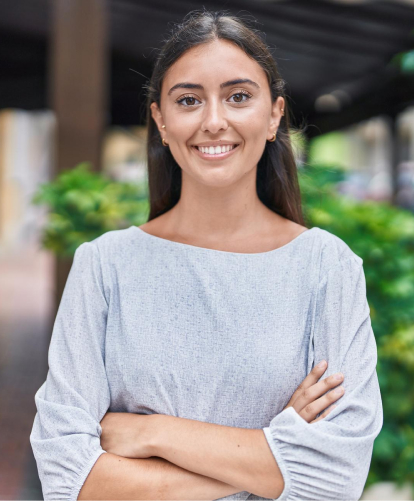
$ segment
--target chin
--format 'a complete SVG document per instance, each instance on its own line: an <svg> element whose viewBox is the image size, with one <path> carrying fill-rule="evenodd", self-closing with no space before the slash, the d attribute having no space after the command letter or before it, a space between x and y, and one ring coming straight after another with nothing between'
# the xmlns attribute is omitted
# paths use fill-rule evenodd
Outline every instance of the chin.
<svg viewBox="0 0 414 501"><path fill-rule="evenodd" d="M226 171L225 168L216 167L216 172L202 173L201 176L197 176L201 184L213 188L224 188L232 186L240 180L240 177L235 177L233 173Z"/></svg>

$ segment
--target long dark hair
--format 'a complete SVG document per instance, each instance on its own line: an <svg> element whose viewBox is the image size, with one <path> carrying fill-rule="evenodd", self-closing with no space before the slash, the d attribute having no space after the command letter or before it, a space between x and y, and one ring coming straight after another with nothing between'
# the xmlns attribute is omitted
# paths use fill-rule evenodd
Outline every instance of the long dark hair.
<svg viewBox="0 0 414 501"><path fill-rule="evenodd" d="M163 146L157 126L151 115L150 104L155 101L160 108L161 88L164 76L171 65L181 57L185 52L193 47L219 39L231 41L244 51L247 55L255 59L267 75L273 103L279 95L285 99L284 114L281 120L275 142L267 142L263 153L258 163L256 184L258 197L268 208L284 217L301 225L305 225L302 211L300 191L296 164L290 137L289 116L285 93L285 82L280 76L275 62L259 31L249 26L248 22L223 11L213 12L202 9L189 12L180 24L175 25L171 33L159 52L147 90L147 148L149 195L150 210L148 222L169 210L179 201L181 190L181 169L172 155L169 148Z"/></svg>

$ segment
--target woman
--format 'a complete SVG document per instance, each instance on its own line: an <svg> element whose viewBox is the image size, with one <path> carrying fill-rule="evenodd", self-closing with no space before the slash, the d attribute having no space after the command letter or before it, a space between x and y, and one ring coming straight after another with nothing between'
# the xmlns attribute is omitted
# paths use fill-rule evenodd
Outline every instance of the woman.
<svg viewBox="0 0 414 501"><path fill-rule="evenodd" d="M339 237L319 228L307 229L303 222L296 168L290 142L287 103L275 62L257 32L241 20L223 13L191 12L171 35L158 56L148 90L148 162L151 211L144 226L109 232L78 248L57 315L49 351L49 374L34 398L38 409L30 439L39 469L45 499L359 499L368 474L373 443L382 426L382 406L376 370L376 344L370 321L362 260Z"/></svg>

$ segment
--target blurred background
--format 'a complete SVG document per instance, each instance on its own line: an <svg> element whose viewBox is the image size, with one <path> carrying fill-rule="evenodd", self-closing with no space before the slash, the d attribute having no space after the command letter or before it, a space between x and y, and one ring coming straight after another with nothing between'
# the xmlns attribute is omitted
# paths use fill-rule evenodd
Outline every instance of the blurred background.
<svg viewBox="0 0 414 501"><path fill-rule="evenodd" d="M229 0L225 1L153 0L148 3L137 0L0 0L0 451L0 499L43 499L29 438L35 414L34 395L46 378L48 349L55 315L76 247L110 230L143 224L148 214L145 143L145 85L151 74L153 61L173 22L179 22L192 9L224 10L256 22L256 28L266 33L266 41L287 84L288 104L293 121L292 130L306 124L304 131L293 135L307 227L319 226L341 237L363 259L372 323L378 347L378 372L384 409L384 426L375 443L370 472L362 499L414 499L414 1L385 0L365 2L352 0Z"/></svg>

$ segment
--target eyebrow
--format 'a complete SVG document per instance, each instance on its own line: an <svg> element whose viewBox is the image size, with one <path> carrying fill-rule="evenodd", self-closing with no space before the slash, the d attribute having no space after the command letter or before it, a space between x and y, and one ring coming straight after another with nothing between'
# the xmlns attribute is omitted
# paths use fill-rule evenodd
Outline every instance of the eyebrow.
<svg viewBox="0 0 414 501"><path fill-rule="evenodd" d="M224 83L220 84L220 89L227 87L239 84L247 83L252 85L258 88L260 88L259 84L251 80L246 78L243 79L241 78L225 81ZM190 89L197 89L204 90L204 88L201 84L197 84L191 83L184 82L174 85L168 92L168 96L175 90L179 88Z"/></svg>

